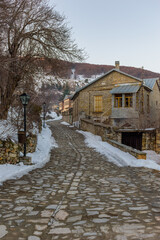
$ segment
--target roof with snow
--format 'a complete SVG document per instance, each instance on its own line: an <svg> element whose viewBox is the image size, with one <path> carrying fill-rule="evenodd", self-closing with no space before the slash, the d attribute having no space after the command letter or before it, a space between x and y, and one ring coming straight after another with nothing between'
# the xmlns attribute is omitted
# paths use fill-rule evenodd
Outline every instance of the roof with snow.
<svg viewBox="0 0 160 240"><path fill-rule="evenodd" d="M135 93L139 90L140 86L139 84L135 85L124 85L117 87L113 88L110 92L110 93L115 94L130 93Z"/></svg>

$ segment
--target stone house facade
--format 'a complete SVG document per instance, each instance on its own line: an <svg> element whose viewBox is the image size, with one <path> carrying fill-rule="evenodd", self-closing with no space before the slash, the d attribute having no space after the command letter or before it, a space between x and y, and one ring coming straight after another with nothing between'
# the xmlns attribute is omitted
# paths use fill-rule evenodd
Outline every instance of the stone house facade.
<svg viewBox="0 0 160 240"><path fill-rule="evenodd" d="M59 104L59 111L61 112L63 110L64 106L64 102L62 100Z"/></svg>
<svg viewBox="0 0 160 240"><path fill-rule="evenodd" d="M59 106L62 106L60 110L60 107L59 109L61 112L63 120L71 124L72 124L73 118L72 120L73 101L71 99L72 96L70 95L66 95L63 101L63 102L60 103Z"/></svg>
<svg viewBox="0 0 160 240"><path fill-rule="evenodd" d="M120 71L119 66L119 62L116 62L116 67L99 78L93 81L87 85L80 89L74 94L72 98L73 102L73 124L79 127L81 119L90 119L94 122L102 123L112 127L117 130L121 132L122 129L121 137L121 141L126 132L138 132L145 129L156 128L160 128L160 95L159 80L158 78L146 79L140 79ZM141 135L137 133L131 134L133 138L138 138L136 137ZM140 140L142 143L142 135Z"/></svg>

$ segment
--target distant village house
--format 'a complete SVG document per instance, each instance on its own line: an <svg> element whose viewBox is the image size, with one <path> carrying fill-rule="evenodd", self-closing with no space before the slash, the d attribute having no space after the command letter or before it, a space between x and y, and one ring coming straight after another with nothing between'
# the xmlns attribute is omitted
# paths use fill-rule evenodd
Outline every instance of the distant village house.
<svg viewBox="0 0 160 240"><path fill-rule="evenodd" d="M71 99L73 100L73 123L78 127L84 125L84 121L90 121L90 122L108 126L105 131L110 128L112 133L109 137L117 141L141 150L150 149L154 150L159 148L158 141L156 143L156 129L160 129L160 97L159 78L141 79L125 73L120 70L119 62L117 60L116 63L115 68L75 92Z"/></svg>
<svg viewBox="0 0 160 240"><path fill-rule="evenodd" d="M72 95L66 95L64 99L64 100L59 103L59 110L61 113L64 121L68 122L68 123L72 124L73 120L72 118L73 112L73 101L71 99Z"/></svg>

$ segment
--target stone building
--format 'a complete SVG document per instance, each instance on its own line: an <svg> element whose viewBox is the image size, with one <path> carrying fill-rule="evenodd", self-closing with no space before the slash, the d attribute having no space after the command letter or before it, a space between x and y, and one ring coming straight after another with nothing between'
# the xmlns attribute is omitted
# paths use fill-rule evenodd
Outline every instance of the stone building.
<svg viewBox="0 0 160 240"><path fill-rule="evenodd" d="M160 95L159 80L158 78L146 79L142 79L132 76L121 71L119 67L119 62L116 62L115 68L108 72L104 75L97 79L80 89L76 91L72 98L73 102L73 123L77 126L79 126L81 122L81 119L89 119L94 122L106 124L107 126L111 126L117 131L121 132L121 142L126 141L129 145L133 145L136 148L140 141L141 143L139 148L142 149L142 130L146 132L148 128L148 130L152 128L152 130L160 127ZM140 139L138 143L137 141L138 137ZM131 142L136 142L134 144Z"/></svg>
<svg viewBox="0 0 160 240"><path fill-rule="evenodd" d="M59 104L59 110L61 113L64 107L64 101L61 101Z"/></svg>
<svg viewBox="0 0 160 240"><path fill-rule="evenodd" d="M72 115L73 105L73 101L71 99L72 95L66 95L63 101L64 102L62 102L58 105L63 107L61 107L61 112L63 120L71 124L72 124Z"/></svg>

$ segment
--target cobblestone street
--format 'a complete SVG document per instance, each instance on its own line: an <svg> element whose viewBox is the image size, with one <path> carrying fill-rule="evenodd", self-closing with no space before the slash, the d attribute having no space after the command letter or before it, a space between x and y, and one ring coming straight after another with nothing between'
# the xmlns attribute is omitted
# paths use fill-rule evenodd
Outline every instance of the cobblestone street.
<svg viewBox="0 0 160 240"><path fill-rule="evenodd" d="M70 127L61 124L57 121L50 123L53 135L59 147L51 150L51 159L43 168L35 170L24 176L20 179L6 181L0 188L0 239L5 240L52 240L57 239L78 240L88 239L105 240L156 240L160 239L160 172L149 169L128 167L120 168L108 162L106 158L85 145L83 136Z"/></svg>

